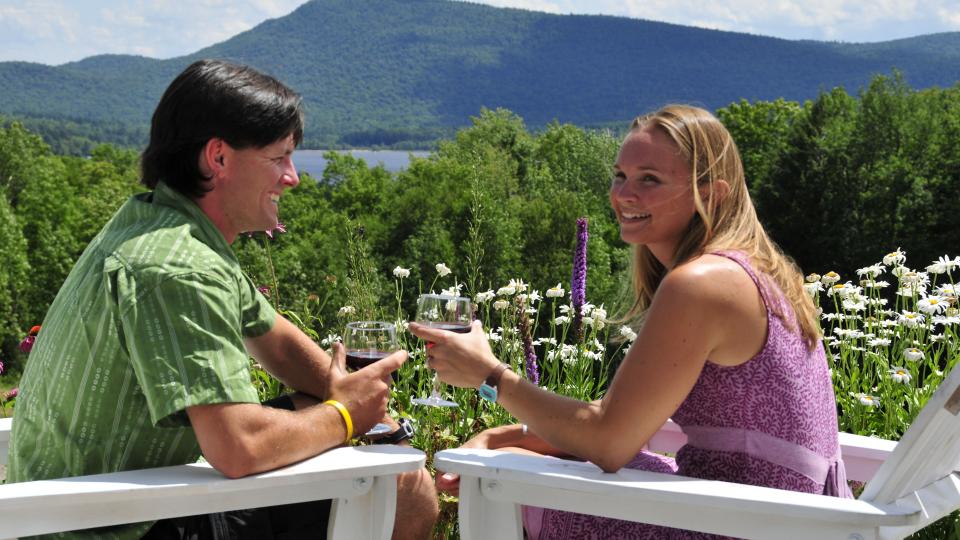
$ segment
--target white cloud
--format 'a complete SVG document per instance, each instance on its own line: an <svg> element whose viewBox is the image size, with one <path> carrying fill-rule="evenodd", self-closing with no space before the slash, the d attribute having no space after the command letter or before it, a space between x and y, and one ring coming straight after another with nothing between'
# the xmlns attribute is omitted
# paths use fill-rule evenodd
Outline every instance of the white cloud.
<svg viewBox="0 0 960 540"><path fill-rule="evenodd" d="M709 28L774 36L790 39L821 39L851 41L881 41L960 28L960 0L665 0L566 0L557 2L562 12L589 13L602 13ZM474 0L491 5L523 7L533 2L521 0Z"/></svg>
<svg viewBox="0 0 960 540"><path fill-rule="evenodd" d="M170 0L33 0L16 6L0 5L0 60L24 60L55 64L78 60L98 53L137 54L159 58L167 58L188 54L250 29L267 19L287 15L307 0L196 0L189 2Z"/></svg>
<svg viewBox="0 0 960 540"><path fill-rule="evenodd" d="M944 8L938 9L938 17L948 25L951 30L960 30L960 10L955 7L950 9Z"/></svg>

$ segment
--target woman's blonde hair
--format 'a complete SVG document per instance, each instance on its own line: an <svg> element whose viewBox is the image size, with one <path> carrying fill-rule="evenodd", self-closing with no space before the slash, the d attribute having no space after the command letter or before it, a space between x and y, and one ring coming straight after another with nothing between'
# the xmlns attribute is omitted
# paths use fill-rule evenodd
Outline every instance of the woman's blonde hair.
<svg viewBox="0 0 960 540"><path fill-rule="evenodd" d="M696 211L674 255L673 267L705 253L727 250L740 251L747 256L756 270L779 286L793 310L796 319L777 301L768 302L770 310L790 327L799 330L810 349L819 341L820 333L813 302L803 289L803 277L797 266L768 236L759 221L748 191L740 155L730 134L718 119L709 112L700 108L681 105L669 105L655 112L636 118L631 127L631 132L652 127L665 133L677 146L691 170L691 187L694 197ZM645 245L638 245L633 248L632 278L635 299L626 316L627 320L640 325L666 270ZM730 191L721 197L716 196L715 181L725 180ZM701 189L706 196L706 201L701 195Z"/></svg>

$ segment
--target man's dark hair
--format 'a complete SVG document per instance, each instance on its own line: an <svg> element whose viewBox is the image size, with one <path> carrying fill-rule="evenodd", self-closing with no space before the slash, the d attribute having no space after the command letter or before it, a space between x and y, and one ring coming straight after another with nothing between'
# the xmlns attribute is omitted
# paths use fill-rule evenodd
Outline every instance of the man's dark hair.
<svg viewBox="0 0 960 540"><path fill-rule="evenodd" d="M166 90L153 114L149 142L141 157L141 183L152 189L161 181L187 197L200 198L211 189L204 184L209 178L204 176L199 167L199 152L211 138L221 138L233 148L265 147L293 134L295 144L301 143L303 132L302 98L276 79L248 67L217 60L201 60L192 64L175 79Z"/></svg>

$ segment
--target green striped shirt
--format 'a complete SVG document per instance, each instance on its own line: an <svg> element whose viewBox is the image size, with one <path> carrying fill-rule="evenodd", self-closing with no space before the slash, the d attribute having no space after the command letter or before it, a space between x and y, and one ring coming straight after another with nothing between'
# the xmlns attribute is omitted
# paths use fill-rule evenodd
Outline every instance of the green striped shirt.
<svg viewBox="0 0 960 540"><path fill-rule="evenodd" d="M242 339L264 334L271 328L277 314L244 273L224 237L195 203L161 183L154 192L134 196L120 208L80 257L48 311L21 381L10 449L8 482L65 477L190 463L197 460L201 451L185 412L188 406L229 402L258 403ZM57 538L108 539L139 538L152 524L144 523L52 536Z"/></svg>

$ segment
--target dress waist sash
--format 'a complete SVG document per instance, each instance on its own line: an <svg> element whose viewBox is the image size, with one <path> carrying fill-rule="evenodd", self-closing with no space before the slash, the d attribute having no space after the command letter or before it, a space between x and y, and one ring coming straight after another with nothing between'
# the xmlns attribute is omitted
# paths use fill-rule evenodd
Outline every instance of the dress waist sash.
<svg viewBox="0 0 960 540"><path fill-rule="evenodd" d="M835 456L828 459L805 447L762 432L738 428L703 426L682 426L682 430L687 436L689 446L705 450L743 453L791 470L800 474L819 484L824 484L823 494L848 498L853 498L847 484L844 466L838 449Z"/></svg>

